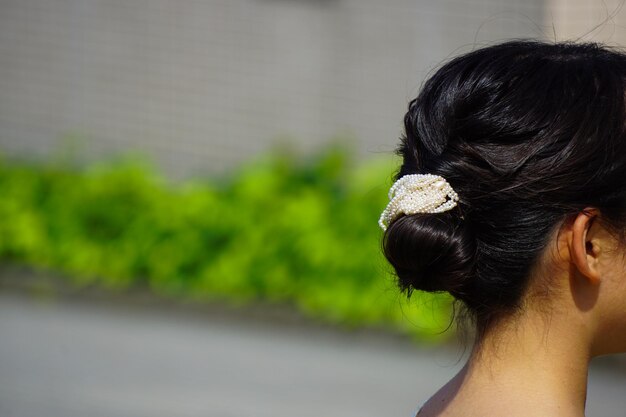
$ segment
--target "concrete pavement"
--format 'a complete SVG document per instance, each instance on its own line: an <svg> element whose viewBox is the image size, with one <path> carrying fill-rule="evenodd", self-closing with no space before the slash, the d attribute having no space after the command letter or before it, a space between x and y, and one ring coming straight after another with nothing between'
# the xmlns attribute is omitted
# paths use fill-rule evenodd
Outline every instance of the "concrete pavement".
<svg viewBox="0 0 626 417"><path fill-rule="evenodd" d="M429 352L395 340L359 336L303 327L283 326L268 322L215 319L173 312L76 301L57 302L0 293L0 417L120 417L124 416L299 417L374 417L389 416L410 417L416 406L456 373L465 361L460 352L439 349ZM595 366L590 372L587 417L626 417L626 376Z"/></svg>

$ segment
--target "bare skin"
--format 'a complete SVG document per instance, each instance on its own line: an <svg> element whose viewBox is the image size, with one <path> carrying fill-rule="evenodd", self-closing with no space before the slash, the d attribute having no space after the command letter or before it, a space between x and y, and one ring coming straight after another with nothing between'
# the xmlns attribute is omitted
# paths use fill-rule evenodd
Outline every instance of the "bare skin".
<svg viewBox="0 0 626 417"><path fill-rule="evenodd" d="M588 367L592 357L626 351L626 252L599 222L600 212L589 207L586 214L580 213L557 232L532 274L530 287L525 297L524 311L503 321L491 329L480 343L475 343L468 361L462 369L424 404L418 417L494 417L499 416L585 417ZM544 294L546 286L551 289L549 294Z"/></svg>

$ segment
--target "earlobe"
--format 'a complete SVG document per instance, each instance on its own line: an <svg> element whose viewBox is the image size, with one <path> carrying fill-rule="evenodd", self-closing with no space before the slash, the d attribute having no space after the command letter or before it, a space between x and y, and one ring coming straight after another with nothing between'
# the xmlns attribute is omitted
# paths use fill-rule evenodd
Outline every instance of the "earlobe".
<svg viewBox="0 0 626 417"><path fill-rule="evenodd" d="M587 240L588 232L597 214L597 210L593 209L591 211L587 210L577 215L572 225L572 232L568 240L571 260L582 274L589 279L590 283L597 284L600 282L600 275L598 269L596 268L597 254L591 241Z"/></svg>

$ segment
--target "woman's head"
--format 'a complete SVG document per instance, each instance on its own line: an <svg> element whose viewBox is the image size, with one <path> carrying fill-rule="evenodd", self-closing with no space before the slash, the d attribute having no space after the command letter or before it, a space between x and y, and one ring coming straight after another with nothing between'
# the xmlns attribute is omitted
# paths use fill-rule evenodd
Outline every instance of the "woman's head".
<svg viewBox="0 0 626 417"><path fill-rule="evenodd" d="M622 256L626 239L626 54L617 49L595 43L545 42L534 40L512 40L475 50L450 60L425 81L419 94L410 104L404 119L405 132L396 151L404 160L393 181L409 174L435 174L444 177L458 194L458 205L447 212L401 215L391 222L383 237L383 252L397 273L399 286L410 295L413 289L450 292L461 304L468 318L476 324L479 338L492 325L523 310L529 294L549 300L556 288L541 268L557 265L545 256L562 235L563 226L581 225L583 231L595 224L593 233L566 235L572 237L614 239L619 245L618 255ZM608 254L603 253L602 274L607 275L612 267L612 284L626 296L626 272L622 264L605 264ZM626 329L626 316L622 316L622 331ZM568 264L575 266L578 258L570 258ZM619 305L610 310L617 314ZM598 228L609 233L595 233Z"/></svg>

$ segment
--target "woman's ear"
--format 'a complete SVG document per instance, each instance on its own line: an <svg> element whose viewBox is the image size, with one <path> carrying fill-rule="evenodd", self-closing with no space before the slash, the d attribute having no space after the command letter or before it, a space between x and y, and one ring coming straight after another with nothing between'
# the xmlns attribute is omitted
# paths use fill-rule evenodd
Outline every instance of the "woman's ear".
<svg viewBox="0 0 626 417"><path fill-rule="evenodd" d="M581 274L588 278L589 282L593 284L598 284L601 278L600 273L597 267L599 251L599 247L590 237L589 231L598 213L598 209L588 208L576 215L571 227L571 233L569 233L567 241L571 260Z"/></svg>

